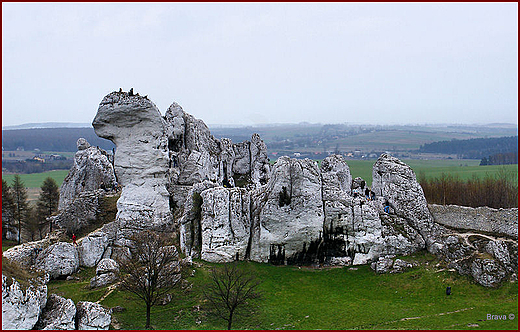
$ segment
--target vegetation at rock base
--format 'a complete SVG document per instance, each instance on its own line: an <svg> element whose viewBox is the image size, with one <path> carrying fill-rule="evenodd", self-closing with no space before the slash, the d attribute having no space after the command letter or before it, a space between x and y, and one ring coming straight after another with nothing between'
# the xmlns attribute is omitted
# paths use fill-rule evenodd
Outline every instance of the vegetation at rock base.
<svg viewBox="0 0 520 332"><path fill-rule="evenodd" d="M39 277L43 277L43 273L34 269L27 269L16 262L6 258L2 256L2 274L7 277L7 284L9 287L12 283L12 278L19 282L23 290L30 285L31 280Z"/></svg>
<svg viewBox="0 0 520 332"><path fill-rule="evenodd" d="M431 255L421 252L404 259L418 261L422 264L401 274L388 274L378 275L367 266L316 269L311 267L281 266L248 262L239 262L238 267L257 276L263 282L259 287L263 298L254 301L259 306L246 316L238 316L232 327L238 329L468 329L505 329L518 330L518 283L505 282L500 288L490 289L476 284L469 278L448 270ZM204 299L202 291L210 279L210 270L219 265L196 260L192 266L183 271L183 279L172 292L172 302L154 307L151 315L152 327L156 329L226 329L226 323L210 314L209 308ZM135 295L118 289L109 294L100 304L111 308L117 306L125 307L124 312L113 312L113 321L121 329L141 329L145 326L144 305ZM95 275L95 269L82 268L77 281L54 280L49 283L49 293L56 292L75 301L88 299L95 302L108 292L107 288L93 290L88 287L89 279ZM515 320L487 320L486 315L490 313L515 314ZM452 286L452 296L445 296L446 286Z"/></svg>

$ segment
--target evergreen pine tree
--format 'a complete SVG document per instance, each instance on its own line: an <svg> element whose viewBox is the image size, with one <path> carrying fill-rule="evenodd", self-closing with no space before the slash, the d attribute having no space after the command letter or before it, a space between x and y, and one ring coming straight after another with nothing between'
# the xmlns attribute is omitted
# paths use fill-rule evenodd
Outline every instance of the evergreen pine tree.
<svg viewBox="0 0 520 332"><path fill-rule="evenodd" d="M21 227L24 221L27 216L28 207L27 196L27 191L23 182L18 174L15 174L13 181L12 187L14 203L14 219L17 223L18 227L18 244L22 243L21 242Z"/></svg>
<svg viewBox="0 0 520 332"><path fill-rule="evenodd" d="M50 177L47 177L40 188L41 192L37 203L37 207L38 217L40 221L41 227L45 224L47 218L51 216L58 210L59 192L58 186L55 181L55 180ZM52 224L51 222L49 231L52 231Z"/></svg>
<svg viewBox="0 0 520 332"><path fill-rule="evenodd" d="M10 187L6 181L2 178L2 238L6 238L7 229L13 226L14 220L14 201L12 191Z"/></svg>

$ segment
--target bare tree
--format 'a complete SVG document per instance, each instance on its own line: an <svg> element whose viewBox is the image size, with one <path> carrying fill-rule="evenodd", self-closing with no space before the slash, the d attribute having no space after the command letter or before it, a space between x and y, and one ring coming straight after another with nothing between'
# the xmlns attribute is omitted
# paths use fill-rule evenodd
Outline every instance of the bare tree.
<svg viewBox="0 0 520 332"><path fill-rule="evenodd" d="M255 276L248 272L238 268L236 263L224 265L221 269L213 269L211 273L211 282L203 291L205 297L208 301L215 314L228 322L227 330L231 330L233 319L236 314L242 310L252 305L251 300L260 297L257 288L260 283Z"/></svg>
<svg viewBox="0 0 520 332"><path fill-rule="evenodd" d="M146 306L146 328L150 328L150 317L151 307L155 305L165 294L173 288L180 279L180 269L177 249L170 242L165 236L161 236L152 231L144 231L137 234L131 238L134 247L131 251L131 255L126 255L121 259L118 260L122 277L121 284L122 288L133 293L145 302Z"/></svg>

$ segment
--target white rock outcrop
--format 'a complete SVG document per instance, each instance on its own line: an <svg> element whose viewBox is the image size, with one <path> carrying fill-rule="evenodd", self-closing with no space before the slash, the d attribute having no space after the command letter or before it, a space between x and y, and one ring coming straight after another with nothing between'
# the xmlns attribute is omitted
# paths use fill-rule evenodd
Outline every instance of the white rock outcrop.
<svg viewBox="0 0 520 332"><path fill-rule="evenodd" d="M48 273L52 280L61 276L67 276L73 274L79 267L79 256L78 251L74 245L66 242L58 242L48 247L41 252L36 259L36 267Z"/></svg>
<svg viewBox="0 0 520 332"><path fill-rule="evenodd" d="M90 281L90 287L92 288L105 286L114 282L118 279L119 271L119 266L117 262L112 259L104 258L99 263L96 269L96 275Z"/></svg>
<svg viewBox="0 0 520 332"><path fill-rule="evenodd" d="M207 189L201 193L202 202L201 227L202 239L201 258L208 261L217 262L229 262L235 260L242 260L246 255L250 234L250 195L248 191L242 188L230 188L216 187L218 188Z"/></svg>
<svg viewBox="0 0 520 332"><path fill-rule="evenodd" d="M111 322L111 310L105 308L99 304L91 302L81 301L76 304L77 314L76 312L77 318L76 317L77 324L76 328L79 330L108 330Z"/></svg>
<svg viewBox="0 0 520 332"><path fill-rule="evenodd" d="M75 328L76 307L74 303L71 299L67 299L52 293L47 300L47 302L35 327L35 329L42 330L74 330Z"/></svg>
<svg viewBox="0 0 520 332"><path fill-rule="evenodd" d="M19 282L2 274L2 330L28 330L33 329L39 318L41 311L45 307L47 299L47 291L46 278L36 278L28 281L29 285L26 287L22 287Z"/></svg>
<svg viewBox="0 0 520 332"><path fill-rule="evenodd" d="M113 92L104 97L99 106L97 114L92 123L97 135L115 142L116 148L114 159L115 172L119 183L123 186L121 196L117 203L118 213L116 218L119 224L119 229L115 241L120 245L125 245L129 236L140 230L150 228L166 231L172 226L173 219L169 204L168 179L169 166L168 139L166 133L166 123L156 106L145 97L124 92Z"/></svg>
<svg viewBox="0 0 520 332"><path fill-rule="evenodd" d="M78 250L80 261L80 266L91 267L95 266L102 258L108 246L109 242L108 237L106 233L99 231L91 233L78 242Z"/></svg>
<svg viewBox="0 0 520 332"><path fill-rule="evenodd" d="M80 138L77 143L78 149L74 158L74 163L67 176L60 187L59 210L65 209L81 192L88 191L93 191L102 188L111 188L115 185L116 181L113 165L109 160L107 152L97 147L92 147L84 138Z"/></svg>

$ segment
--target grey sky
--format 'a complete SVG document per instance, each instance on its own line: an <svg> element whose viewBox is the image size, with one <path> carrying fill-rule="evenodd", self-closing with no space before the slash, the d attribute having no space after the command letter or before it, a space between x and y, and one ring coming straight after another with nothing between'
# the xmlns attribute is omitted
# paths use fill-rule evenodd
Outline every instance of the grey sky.
<svg viewBox="0 0 520 332"><path fill-rule="evenodd" d="M173 3L94 4L52 3L43 4L2 3L2 72L2 125L14 125L31 122L91 122L103 97L111 91L131 88L154 101L163 114L174 100L188 112L210 124L247 124L297 122L341 123L346 122L383 124L408 123L481 123L504 122L517 123L518 97L518 3L396 3L239 4Z"/></svg>

